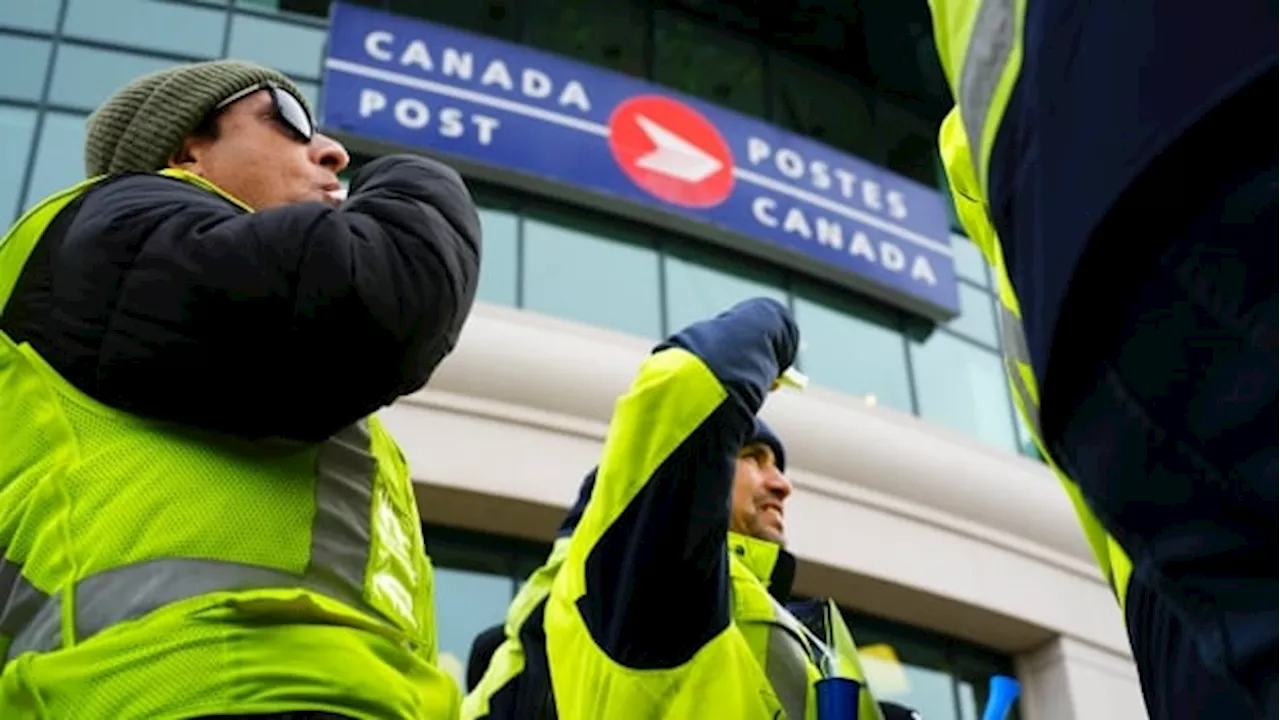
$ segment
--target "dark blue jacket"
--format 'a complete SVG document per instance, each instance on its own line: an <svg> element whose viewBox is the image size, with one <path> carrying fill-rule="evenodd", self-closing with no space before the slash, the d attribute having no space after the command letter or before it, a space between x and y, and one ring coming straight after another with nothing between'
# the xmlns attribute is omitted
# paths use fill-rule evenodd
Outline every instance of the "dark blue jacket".
<svg viewBox="0 0 1280 720"><path fill-rule="evenodd" d="M989 178L990 211L1021 306L1033 366L1042 386L1061 305L1086 247L1106 215L1141 174L1182 135L1226 99L1275 68L1277 55L1277 18L1275 1L1237 0L1207 4L1186 1L1034 0L1028 3L1021 70L992 151ZM1159 238L1143 237L1151 223L1141 221L1122 234L1122 240L1098 249L1099 257L1121 269L1132 260L1134 245ZM1212 192L1213 168L1179 167L1173 184L1204 184ZM1268 115L1271 163L1275 161L1275 83L1272 79ZM1222 136L1222 153L1241 153L1229 131Z"/></svg>

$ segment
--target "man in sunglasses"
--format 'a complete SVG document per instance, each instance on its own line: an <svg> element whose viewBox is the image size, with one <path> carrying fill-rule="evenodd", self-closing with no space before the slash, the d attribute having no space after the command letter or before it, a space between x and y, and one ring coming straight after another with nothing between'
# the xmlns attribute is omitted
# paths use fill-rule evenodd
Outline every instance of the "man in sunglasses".
<svg viewBox="0 0 1280 720"><path fill-rule="evenodd" d="M7 720L27 718L435 718L456 716L461 698L454 682L437 667L431 576L409 474L401 453L372 413L422 386L455 343L474 301L480 254L480 223L469 192L455 171L425 158L403 155L379 158L358 171L345 200L337 176L350 160L342 145L319 133L296 87L279 73L246 62L222 61L176 67L137 79L116 93L89 119L85 154L88 179L43 201L16 223L0 243L0 713Z"/></svg>

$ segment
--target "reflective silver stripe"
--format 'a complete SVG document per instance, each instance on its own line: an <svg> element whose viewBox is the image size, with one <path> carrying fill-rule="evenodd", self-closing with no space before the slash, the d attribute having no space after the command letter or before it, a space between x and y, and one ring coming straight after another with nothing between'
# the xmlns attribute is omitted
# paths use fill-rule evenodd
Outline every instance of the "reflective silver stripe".
<svg viewBox="0 0 1280 720"><path fill-rule="evenodd" d="M368 423L363 421L340 432L322 446L317 460L316 511L311 532L312 541L309 566L303 575L256 566L202 559L160 559L112 569L78 581L75 592L76 639L80 642L117 623L135 619L173 602L215 592L270 588L306 588L374 614L380 614L363 601L365 571L369 565L373 485L376 466ZM27 651L52 651L61 645L61 593L27 600L23 605L25 617L15 613L14 632L5 660ZM4 608L8 610L20 593L10 590ZM8 577L0 564L0 582ZM11 626L0 624L0 632Z"/></svg>
<svg viewBox="0 0 1280 720"><path fill-rule="evenodd" d="M985 193L987 176L987 149L984 144L983 132L991 112L997 86L1008 65L1018 33L1015 0L984 0L977 12L967 46L960 80L958 102L968 142L982 188ZM1020 320L1001 302L1000 321L1004 338L1004 363L1012 385L1022 400L1034 433L1040 438L1039 408L1024 380L1019 364L1030 364L1030 357Z"/></svg>
<svg viewBox="0 0 1280 720"><path fill-rule="evenodd" d="M769 627L768 644L765 666L766 675L788 718L802 720L806 717L808 692L810 683L808 672L810 661L801 639L795 632L772 622Z"/></svg>
<svg viewBox="0 0 1280 720"><path fill-rule="evenodd" d="M369 564L370 552L373 487L376 470L376 460L372 454L371 437L367 421L363 420L342 430L323 445L318 458L316 493L316 513L311 531L312 541L308 576L346 588L356 597L363 596L365 572Z"/></svg>
<svg viewBox="0 0 1280 720"><path fill-rule="evenodd" d="M10 648L14 647L25 629L30 628L42 609L50 605L50 596L39 590L21 574L22 566L2 556L4 549L0 547L0 635L8 636ZM55 612L53 632L60 634Z"/></svg>
<svg viewBox="0 0 1280 720"><path fill-rule="evenodd" d="M1031 430L1037 438L1041 437L1038 403L1025 381L1021 366L1030 366L1030 354L1020 320L1002 303L998 303L1001 330L1004 348L1004 365L1012 386L1027 411L1024 419L1031 424Z"/></svg>
<svg viewBox="0 0 1280 720"><path fill-rule="evenodd" d="M783 605L769 595L774 617L769 623L768 646L765 661L766 675L788 718L803 719L807 713L807 705L811 682L810 669L815 669L821 674L823 648L817 647L822 641L816 637Z"/></svg>
<svg viewBox="0 0 1280 720"><path fill-rule="evenodd" d="M965 58L960 80L958 101L972 155L979 168L979 181L985 185L985 151L982 132L985 126L998 82L1008 62L1016 37L1015 0L985 0L978 10L966 50Z"/></svg>
<svg viewBox="0 0 1280 720"><path fill-rule="evenodd" d="M76 584L76 640L84 640L118 623L137 618L170 603L213 592L255 589L272 587L289 588L303 587L359 607L360 598L345 588L333 586L318 579L255 566L209 560L185 559L164 559L133 564L94 575ZM7 657L15 657L25 651L43 652L56 649L60 645L61 593L42 605L32 619L11 643Z"/></svg>

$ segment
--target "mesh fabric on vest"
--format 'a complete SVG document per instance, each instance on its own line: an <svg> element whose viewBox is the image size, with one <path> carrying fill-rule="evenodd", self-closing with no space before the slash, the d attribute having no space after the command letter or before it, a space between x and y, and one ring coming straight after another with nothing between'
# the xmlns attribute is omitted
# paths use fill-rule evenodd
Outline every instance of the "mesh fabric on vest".
<svg viewBox="0 0 1280 720"><path fill-rule="evenodd" d="M83 398L63 394L62 406L76 433L81 457L64 481L68 495L75 499L70 518L71 537L78 539L82 575L143 560L170 557L198 558L257 565L301 574L309 561L312 519L315 511L316 448L259 446L141 420L111 411ZM131 479L121 486L119 478Z"/></svg>
<svg viewBox="0 0 1280 720"><path fill-rule="evenodd" d="M20 525L32 517L47 517L56 512L61 503L60 493L41 482L63 463L63 457L54 453L58 445L56 435L65 429L56 413L49 410L48 403L42 402L40 385L29 375L16 367L26 363L5 337L0 343L0 394L5 404L0 413L0 437L10 441L4 444L5 457L0 458L0 500L0 547L9 559L24 563L41 538L36 533L18 532ZM56 581L55 569L35 567L32 580L47 586Z"/></svg>

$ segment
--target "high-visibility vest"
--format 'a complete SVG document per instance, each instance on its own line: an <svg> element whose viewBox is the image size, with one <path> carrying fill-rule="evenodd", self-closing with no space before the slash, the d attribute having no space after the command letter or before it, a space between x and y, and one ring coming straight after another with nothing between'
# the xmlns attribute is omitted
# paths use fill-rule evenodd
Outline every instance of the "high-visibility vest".
<svg viewBox="0 0 1280 720"><path fill-rule="evenodd" d="M813 720L816 716L815 690L817 682L824 677L852 678L863 688L858 697L858 719L882 720L883 714L867 682L856 644L839 608L832 599L820 599L784 606L770 592L766 583L783 550L775 543L730 532L729 540L733 630L741 635L762 667L788 718ZM808 622L802 622L792 611L801 604Z"/></svg>
<svg viewBox="0 0 1280 720"><path fill-rule="evenodd" d="M317 709L368 719L456 717L461 699L456 683L437 667L431 566L426 556L408 467L394 441L373 416L321 443L247 442L136 416L101 404L64 380L31 346L0 330L0 700L0 718L31 718L165 718ZM53 195L21 218L0 243L0 314L7 303L28 259L60 212L98 183L97 177ZM166 173L215 192L217 188L183 172Z"/></svg>
<svg viewBox="0 0 1280 720"><path fill-rule="evenodd" d="M1106 531L1086 503L1077 485L1051 460L1043 441L1039 418L1039 391L1024 337L1018 301L1005 265L1001 244L987 212L987 188L991 152L1021 66L1026 0L930 0L936 43L942 66L957 104L944 119L939 134L940 150L959 221L992 267L998 291L1005 366L1015 404L1043 457L1062 482L1100 567L1123 608L1133 565L1124 549Z"/></svg>

